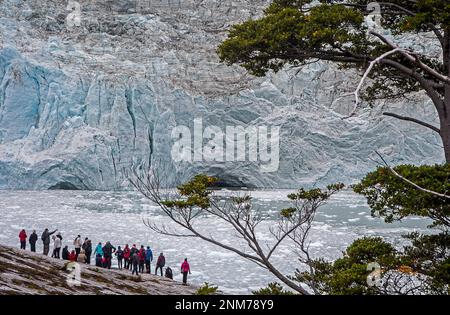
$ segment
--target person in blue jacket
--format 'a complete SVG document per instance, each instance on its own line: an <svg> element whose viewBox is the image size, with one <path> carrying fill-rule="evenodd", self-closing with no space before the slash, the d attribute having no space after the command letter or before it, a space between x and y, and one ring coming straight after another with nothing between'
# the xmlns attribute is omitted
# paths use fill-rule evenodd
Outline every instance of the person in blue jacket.
<svg viewBox="0 0 450 315"><path fill-rule="evenodd" d="M102 244L100 241L96 247L94 254L96 258L96 266L98 267L102 267L102 261L103 253Z"/></svg>
<svg viewBox="0 0 450 315"><path fill-rule="evenodd" d="M147 273L151 273L151 265L150 267L151 262L153 259L153 254L151 249L150 246L147 246L145 260L146 267L146 271Z"/></svg>

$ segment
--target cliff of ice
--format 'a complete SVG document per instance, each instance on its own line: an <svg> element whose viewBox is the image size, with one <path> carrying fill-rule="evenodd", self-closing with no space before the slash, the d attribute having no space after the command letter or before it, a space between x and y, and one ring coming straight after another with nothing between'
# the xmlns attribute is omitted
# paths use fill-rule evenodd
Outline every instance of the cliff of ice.
<svg viewBox="0 0 450 315"><path fill-rule="evenodd" d="M128 186L125 173L132 167L143 163L157 165L161 175L170 183L184 180L197 173L206 173L220 177L225 185L238 186L285 188L328 184L337 181L354 182L376 166L374 150L380 150L392 164L407 163L435 163L444 161L439 137L420 126L381 116L382 111L388 109L437 123L436 114L423 94L412 95L406 103L380 102L372 109L361 109L355 117L343 119L351 110L354 98L343 95L354 90L360 78L355 73L341 71L326 63L315 63L301 68L287 68L279 73L260 78L251 77L241 67L221 65L215 52L217 46L226 36L226 31L232 24L260 15L268 0L223 1L219 0L151 0L69 1L5 0L0 2L0 189L38 189L61 188L96 189L120 189ZM280 159L278 171L261 173L261 161L219 162L215 161L177 162L172 159L171 152L174 142L171 133L174 127L184 124L192 130L194 118L202 118L203 126L255 126L280 127ZM405 43L429 52L438 49L429 41L404 38Z"/></svg>

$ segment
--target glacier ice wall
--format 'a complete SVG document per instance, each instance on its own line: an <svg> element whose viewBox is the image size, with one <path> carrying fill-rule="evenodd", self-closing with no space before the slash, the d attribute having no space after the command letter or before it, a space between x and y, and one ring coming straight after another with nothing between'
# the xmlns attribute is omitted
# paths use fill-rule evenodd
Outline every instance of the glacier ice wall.
<svg viewBox="0 0 450 315"><path fill-rule="evenodd" d="M355 73L338 71L328 63L315 63L300 69L287 68L279 73L256 79L240 68L219 63L215 51L230 25L260 14L268 0L221 1L217 0L149 0L151 7L141 6L140 0L80 1L81 25L69 27L66 20L68 13L66 1L6 0L0 3L0 189L33 189L68 188L109 190L127 187L125 174L133 164L152 163L160 168L160 174L170 183L181 181L197 173L206 173L220 177L227 185L256 187L287 188L328 184L337 181L354 182L376 166L374 150L380 150L392 164L407 163L435 163L443 161L440 138L422 127L380 116L386 108L437 123L437 116L423 94L412 95L407 104L380 102L372 109L361 109L355 117L343 119L352 108L352 98L341 96L353 90L359 79ZM277 172L262 173L258 162L176 162L171 158L172 130L177 125L192 126L194 118L202 118L204 125L231 126L280 126L280 164ZM407 38L407 43L429 51L433 46L420 40L413 42Z"/></svg>

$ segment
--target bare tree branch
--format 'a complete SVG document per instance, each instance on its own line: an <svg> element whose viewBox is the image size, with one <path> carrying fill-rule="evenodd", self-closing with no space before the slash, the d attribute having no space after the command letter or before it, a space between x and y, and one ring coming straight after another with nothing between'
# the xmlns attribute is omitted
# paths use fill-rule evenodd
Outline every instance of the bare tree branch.
<svg viewBox="0 0 450 315"><path fill-rule="evenodd" d="M155 171L154 167L140 168L133 168L129 180L133 186L147 198L160 207L164 214L168 216L172 221L189 233L181 233L170 229L164 225L159 225L147 219L143 223L154 231L163 235L178 237L196 237L234 253L254 263L270 272L286 285L300 294L308 294L312 291L318 293L313 283L298 284L280 271L271 260L275 252L284 240L288 239L292 240L302 248L297 252L301 253L300 262L304 262L313 271L306 239L317 210L334 191L323 192L319 190L311 196L301 189L294 201L295 210L292 216L285 216L280 214L279 225L276 231L272 228L271 233L276 236L274 244L263 243L258 237L257 229L260 224L268 219L267 215L262 214L253 207L251 197L247 195L228 198L223 202L220 196L215 196L212 190L208 189L195 192L195 199L206 197L207 203L186 202L190 195L181 195L164 191L160 188L162 184L161 179ZM212 235L207 235L195 227L196 219L203 215L218 219L227 224L245 243L240 246L227 244ZM307 285L309 290L302 287L302 285Z"/></svg>
<svg viewBox="0 0 450 315"><path fill-rule="evenodd" d="M417 119L400 115L393 113L388 112L384 112L383 115L393 117L401 120L410 121L418 124L428 128L438 133L440 133L440 129L430 124Z"/></svg>
<svg viewBox="0 0 450 315"><path fill-rule="evenodd" d="M450 199L450 195L439 193L422 187L409 180L401 175L397 172L391 167L389 165L383 157L378 151L374 152L381 158L383 162L386 166L394 175L402 180L407 183L411 185L417 189L423 192L429 193L433 195L438 197Z"/></svg>

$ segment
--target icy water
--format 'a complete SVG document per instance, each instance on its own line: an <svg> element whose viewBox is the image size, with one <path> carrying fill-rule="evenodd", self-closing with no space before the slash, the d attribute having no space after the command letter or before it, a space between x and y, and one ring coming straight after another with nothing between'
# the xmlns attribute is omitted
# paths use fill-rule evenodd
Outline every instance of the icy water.
<svg viewBox="0 0 450 315"><path fill-rule="evenodd" d="M74 237L78 234L93 240L94 245L100 241L111 241L113 245L136 244L150 245L155 253L164 252L167 263L174 271L174 278L180 281L179 266L185 257L189 258L192 271L189 281L196 284L207 282L217 285L222 291L233 294L246 294L265 285L274 279L268 272L234 254L197 239L169 237L157 234L143 224L143 219L149 219L155 223L172 225L159 209L136 192L62 191L0 191L0 244L19 246L18 233L24 227L30 235L32 229L37 229L39 237L44 228L59 229L64 237L63 242L71 248ZM400 235L413 231L425 232L428 222L419 218L411 218L398 223L388 224L377 218L372 218L364 198L346 190L333 197L328 204L320 209L311 234L311 249L314 255L335 259L353 239L363 236L381 236L399 246L404 242ZM281 209L290 205L286 197L290 190L263 190L250 192L258 209L274 215ZM224 223L208 217L201 217L197 222L198 229L207 234L233 245L244 246ZM298 265L289 244L283 244L273 257L275 262L285 273L292 274ZM270 242L271 238L269 227L275 223L270 220L261 226L258 236L261 240ZM241 194L244 192L220 191L220 195ZM41 244L39 240L37 250L41 251Z"/></svg>

